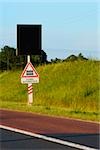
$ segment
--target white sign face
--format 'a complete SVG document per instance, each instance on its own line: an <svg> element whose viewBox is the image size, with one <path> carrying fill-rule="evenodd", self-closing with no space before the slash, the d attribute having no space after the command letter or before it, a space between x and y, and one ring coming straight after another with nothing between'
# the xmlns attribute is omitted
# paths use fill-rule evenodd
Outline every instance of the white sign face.
<svg viewBox="0 0 100 150"><path fill-rule="evenodd" d="M39 78L21 78L21 83L24 84L30 84L35 83L39 83Z"/></svg>
<svg viewBox="0 0 100 150"><path fill-rule="evenodd" d="M39 76L35 69L31 63L30 61L28 64L27 62L27 64L21 75L21 83L24 84L38 83L39 83Z"/></svg>

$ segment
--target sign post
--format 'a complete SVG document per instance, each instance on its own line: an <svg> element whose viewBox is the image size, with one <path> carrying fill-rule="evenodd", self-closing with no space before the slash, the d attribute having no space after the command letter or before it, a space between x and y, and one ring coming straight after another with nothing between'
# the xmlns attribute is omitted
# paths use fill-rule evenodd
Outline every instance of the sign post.
<svg viewBox="0 0 100 150"><path fill-rule="evenodd" d="M33 102L33 90L32 83L29 84L28 82L28 105L31 105ZM30 55L27 55L27 63L30 63Z"/></svg>
<svg viewBox="0 0 100 150"><path fill-rule="evenodd" d="M39 83L39 76L37 72L33 66L30 60L30 55L41 55L41 48L42 50L41 45L42 47L41 42L42 44L41 39L41 28L42 26L40 24L36 25L19 24L18 24L17 27L17 52L16 50L17 55L27 55L27 63L21 75L21 83L24 84L28 84L28 103L30 106L33 102L33 89L32 84L35 83Z"/></svg>
<svg viewBox="0 0 100 150"><path fill-rule="evenodd" d="M33 102L33 89L32 84L28 84L28 105L31 105Z"/></svg>
<svg viewBox="0 0 100 150"><path fill-rule="evenodd" d="M31 105L33 102L33 90L32 83L39 83L39 76L37 72L30 61L30 55L28 55L27 58L27 64L24 69L21 75L21 83L24 84L28 84L28 105Z"/></svg>

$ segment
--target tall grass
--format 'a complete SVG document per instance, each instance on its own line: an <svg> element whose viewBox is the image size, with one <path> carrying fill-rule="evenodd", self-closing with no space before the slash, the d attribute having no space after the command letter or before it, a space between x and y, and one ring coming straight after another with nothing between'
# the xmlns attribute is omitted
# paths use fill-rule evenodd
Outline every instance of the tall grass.
<svg viewBox="0 0 100 150"><path fill-rule="evenodd" d="M98 72L99 68L99 64L95 63L97 62L87 61L89 62L81 61L78 61L74 62L68 62L50 65L46 66L48 67L43 66L39 68L38 68L40 76L40 81L39 85L35 85L35 103L38 104L42 104L50 106L53 105L61 107L64 107L68 109L72 109L80 111L96 111L98 110L99 94L99 74Z"/></svg>
<svg viewBox="0 0 100 150"><path fill-rule="evenodd" d="M38 84L33 84L34 96L34 100L33 107L36 106L44 106L49 109L49 108L54 107L58 109L64 109L68 111L79 113L81 112L86 113L86 112L91 113L89 112L98 114L99 110L99 68L100 62L90 61L77 61L73 62L66 62L54 64L44 65L37 68L37 70L40 76L40 83ZM6 72L0 75L0 99L2 102L2 107L4 107L3 103L6 102L10 102L10 103L14 102L18 102L23 103L27 102L27 85L24 85L20 83L20 77L21 71L16 71L12 72Z"/></svg>

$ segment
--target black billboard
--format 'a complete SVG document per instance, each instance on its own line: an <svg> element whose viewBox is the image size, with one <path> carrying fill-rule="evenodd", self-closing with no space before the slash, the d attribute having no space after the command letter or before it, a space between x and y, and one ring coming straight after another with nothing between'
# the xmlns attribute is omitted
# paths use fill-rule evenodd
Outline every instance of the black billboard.
<svg viewBox="0 0 100 150"><path fill-rule="evenodd" d="M26 25L18 24L17 27L17 55L40 55L41 53L41 51L42 47L41 49L42 44L41 39L42 41L41 35L42 37L41 30L41 25Z"/></svg>

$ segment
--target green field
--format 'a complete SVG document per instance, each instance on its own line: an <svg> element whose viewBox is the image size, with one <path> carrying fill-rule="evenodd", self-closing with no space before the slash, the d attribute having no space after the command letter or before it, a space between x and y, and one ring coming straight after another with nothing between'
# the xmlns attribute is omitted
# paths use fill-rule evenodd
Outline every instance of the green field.
<svg viewBox="0 0 100 150"><path fill-rule="evenodd" d="M32 112L45 114L52 115L69 117L83 119L88 120L99 121L99 84L99 76L100 62L92 61L76 61L72 62L65 62L53 64L43 65L36 68L36 69L40 76L40 83L38 84L33 84L34 96L33 106L28 106L27 103L27 84L21 84L20 81L20 77L22 70L18 71L12 71L0 73L0 104L1 108L11 109L16 110Z"/></svg>

